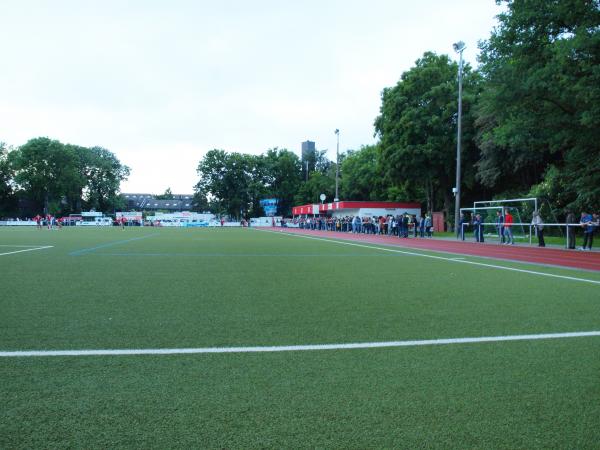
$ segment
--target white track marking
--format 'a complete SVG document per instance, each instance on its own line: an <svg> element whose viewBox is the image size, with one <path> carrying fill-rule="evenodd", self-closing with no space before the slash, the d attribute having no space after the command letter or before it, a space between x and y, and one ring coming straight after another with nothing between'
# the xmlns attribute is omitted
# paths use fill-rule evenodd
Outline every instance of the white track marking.
<svg viewBox="0 0 600 450"><path fill-rule="evenodd" d="M589 331L587 332L576 332L541 334L482 337L397 341L362 343L330 344L299 345L287 346L241 347L175 348L167 349L108 349L86 350L53 350L13 351L0 351L0 357L32 357L55 356L112 356L135 355L169 355L192 354L241 353L276 352L333 350L406 347L477 343L491 342L522 341L600 336L600 331Z"/></svg>
<svg viewBox="0 0 600 450"><path fill-rule="evenodd" d="M39 246L41 247L30 248L9 252L0 253L0 256L8 255L13 254L24 252L26 252L40 250L51 248L53 248L53 246ZM22 246L9 246L12 247L24 247Z"/></svg>
<svg viewBox="0 0 600 450"><path fill-rule="evenodd" d="M256 230L269 233L273 233L286 236L291 236L322 241L339 244L359 247L403 254L453 262L498 269L549 277L589 283L593 284L600 285L600 281L583 278L566 276L516 268L459 259L447 257L431 255L420 253L383 247L380 247L337 240L304 235L300 234L263 230ZM435 252L434 248L426 251ZM524 264L528 264L528 262L524 261L519 263Z"/></svg>

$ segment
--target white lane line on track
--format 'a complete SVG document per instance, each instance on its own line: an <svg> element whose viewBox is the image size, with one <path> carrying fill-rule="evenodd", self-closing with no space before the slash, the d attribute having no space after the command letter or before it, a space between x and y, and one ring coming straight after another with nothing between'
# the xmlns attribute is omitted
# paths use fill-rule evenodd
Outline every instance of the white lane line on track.
<svg viewBox="0 0 600 450"><path fill-rule="evenodd" d="M51 248L53 248L53 246L39 246L39 247L23 249L24 250L16 250L16 251L0 253L0 256L2 256L19 253L33 251L46 249ZM23 247L21 246L11 246L14 247Z"/></svg>
<svg viewBox="0 0 600 450"><path fill-rule="evenodd" d="M574 281L583 282L600 285L600 281L583 278L566 276L510 267L453 258L426 254L409 251L355 243L311 236L301 234L281 232L277 231L261 230L254 228L254 230L269 233L273 233L286 236L291 236L322 241L343 245L353 246L396 253L454 262L497 269L530 274ZM529 264L525 261L520 264ZM428 251L435 252L435 250L425 250Z"/></svg>
<svg viewBox="0 0 600 450"><path fill-rule="evenodd" d="M444 339L415 340L361 343L300 345L286 346L226 347L146 349L107 349L85 350L45 350L17 351L0 351L0 357L33 357L56 356L113 356L136 355L169 355L192 354L241 353L277 352L302 351L336 350L355 349L406 347L496 342L540 340L600 336L600 331L589 331L585 332L574 332L539 334L499 336L454 338Z"/></svg>

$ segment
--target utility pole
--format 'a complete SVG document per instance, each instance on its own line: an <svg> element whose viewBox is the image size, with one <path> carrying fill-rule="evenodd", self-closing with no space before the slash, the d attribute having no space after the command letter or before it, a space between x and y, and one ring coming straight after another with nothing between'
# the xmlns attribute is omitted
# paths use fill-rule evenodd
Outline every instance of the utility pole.
<svg viewBox="0 0 600 450"><path fill-rule="evenodd" d="M335 190L335 195L334 202L338 202L339 200L339 194L338 190L339 184L339 129L335 129L335 133L337 137L336 158L336 169Z"/></svg>
<svg viewBox="0 0 600 450"><path fill-rule="evenodd" d="M461 148L462 126L462 85L463 63L463 52L466 47L465 42L460 41L452 45L454 49L459 55L458 80L459 93L458 91L458 109L457 132L457 144L456 167L456 183L454 191L455 195L455 231L459 237L461 233L460 226L460 209L461 187Z"/></svg>

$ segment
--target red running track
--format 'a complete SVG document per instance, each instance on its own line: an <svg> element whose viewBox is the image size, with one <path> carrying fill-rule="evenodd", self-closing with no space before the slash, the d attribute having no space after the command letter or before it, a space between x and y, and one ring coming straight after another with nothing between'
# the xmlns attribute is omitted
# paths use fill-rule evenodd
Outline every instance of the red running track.
<svg viewBox="0 0 600 450"><path fill-rule="evenodd" d="M357 242L389 245L413 249L418 249L492 258L511 261L518 261L563 267L600 271L600 252L581 251L547 247L543 248L535 247L515 246L435 239L419 238L400 238L392 236L344 233L339 232L308 230L296 228L271 228L270 230L287 233L301 234L309 236L333 238Z"/></svg>

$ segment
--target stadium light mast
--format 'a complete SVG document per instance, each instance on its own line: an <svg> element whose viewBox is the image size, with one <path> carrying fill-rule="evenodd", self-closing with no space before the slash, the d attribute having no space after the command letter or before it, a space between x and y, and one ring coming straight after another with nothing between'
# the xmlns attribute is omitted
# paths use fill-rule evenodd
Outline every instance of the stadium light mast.
<svg viewBox="0 0 600 450"><path fill-rule="evenodd" d="M335 190L335 195L334 202L338 202L339 200L338 192L339 180L339 129L335 129L335 133L337 137L336 158L336 169Z"/></svg>
<svg viewBox="0 0 600 450"><path fill-rule="evenodd" d="M454 189L455 197L455 232L460 236L460 213L461 179L461 147L462 125L462 86L463 64L463 52L466 47L465 43L462 41L453 44L454 51L459 54L458 81L458 107L457 130L457 142L456 165L456 184Z"/></svg>

